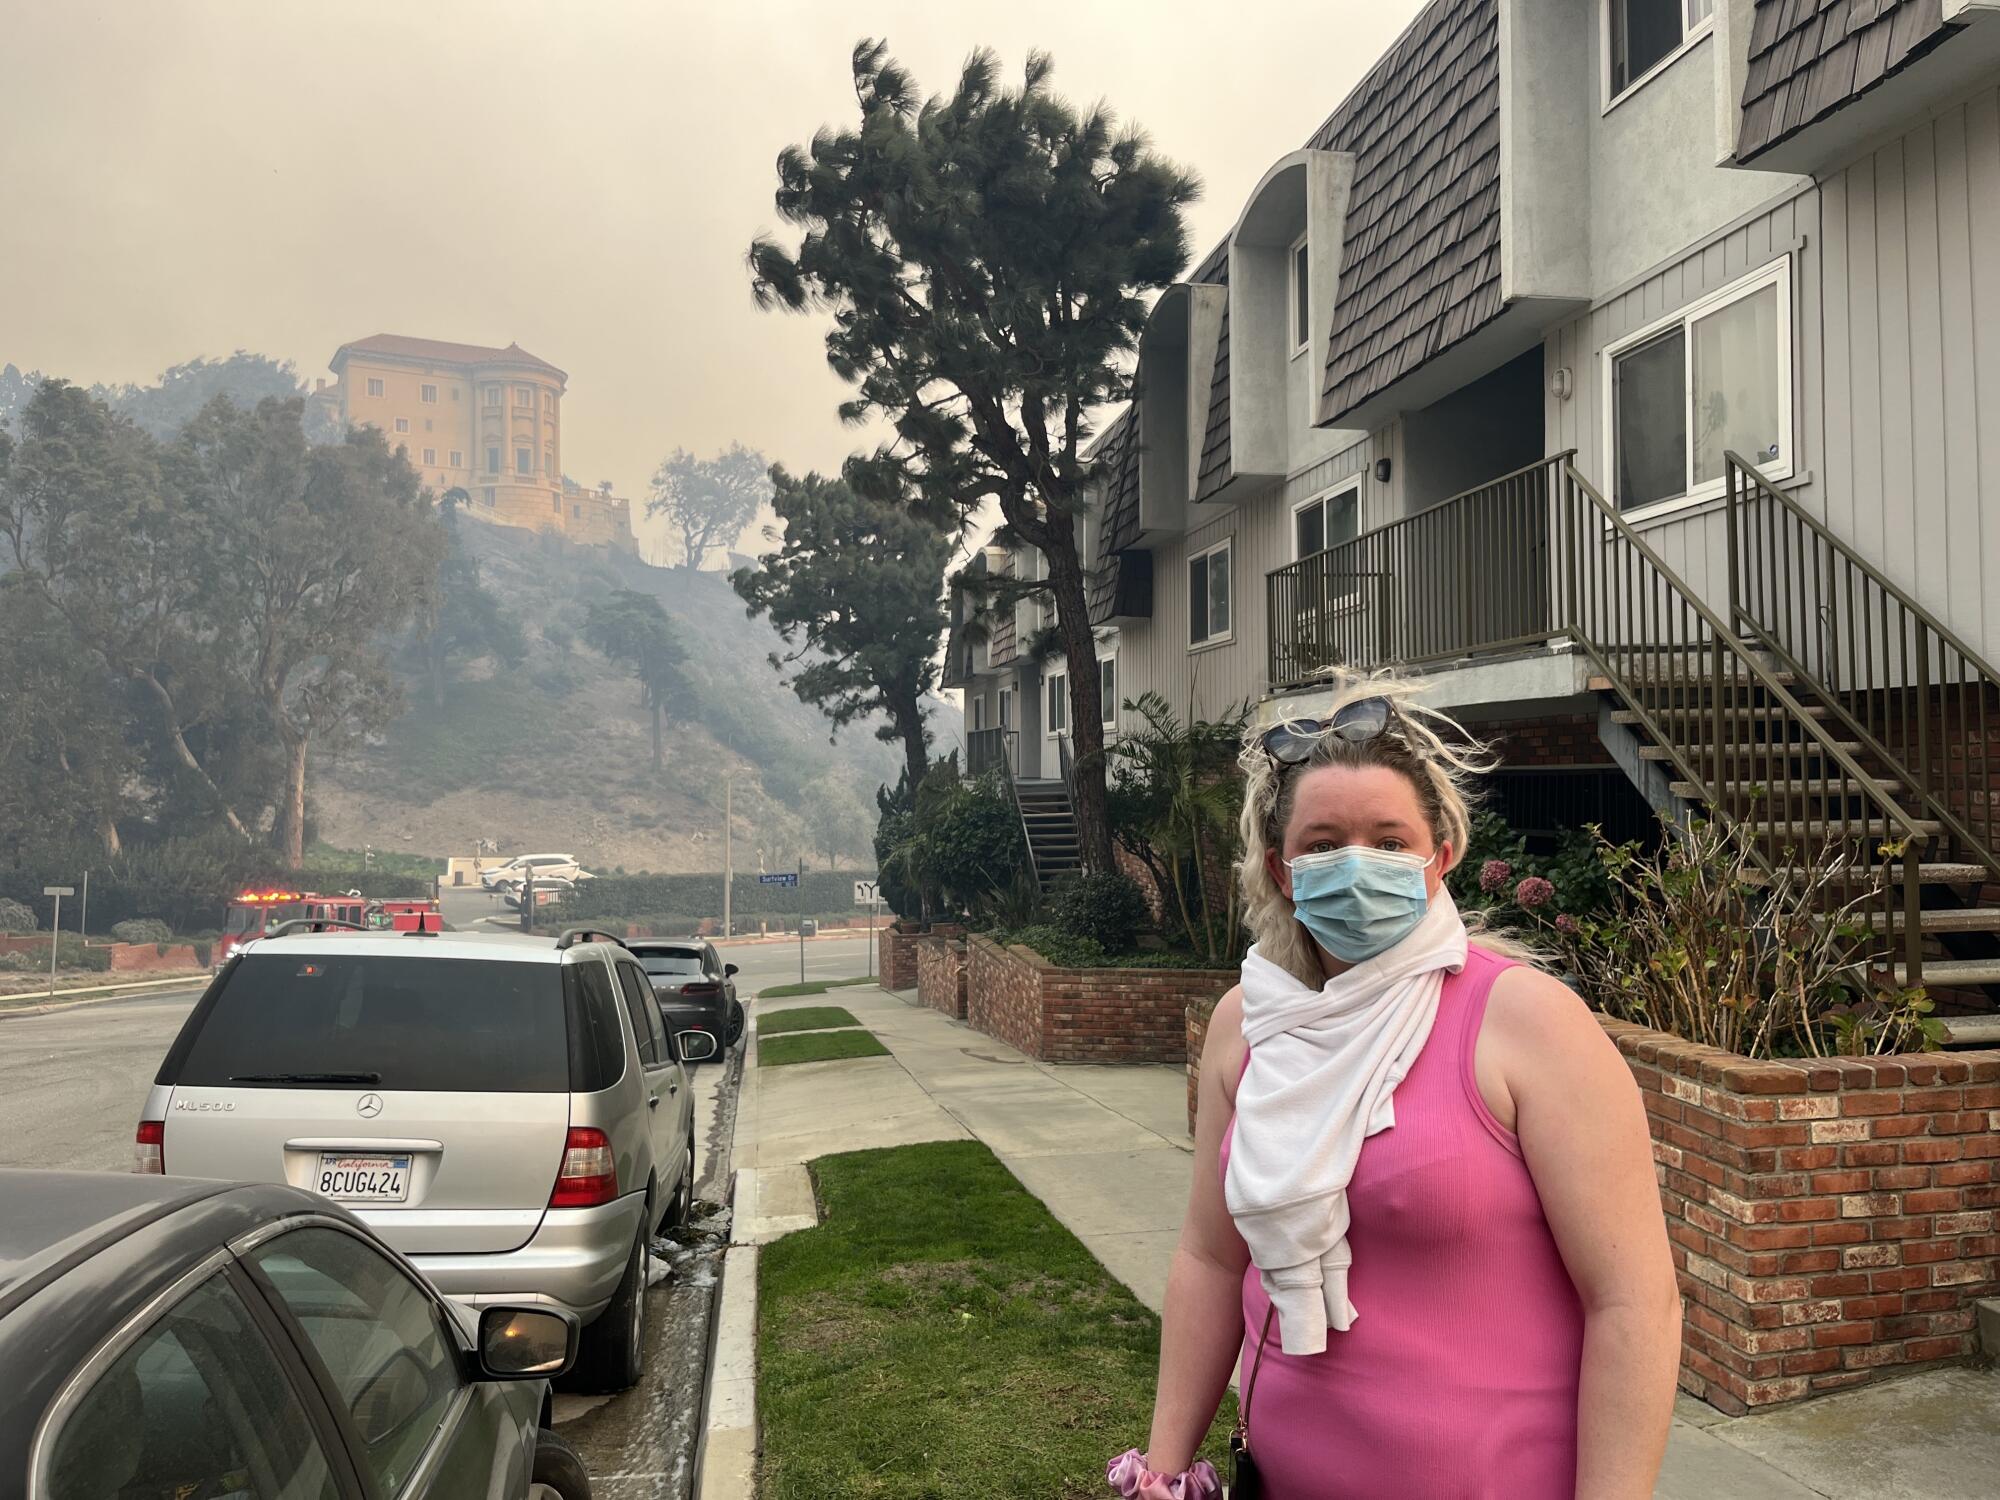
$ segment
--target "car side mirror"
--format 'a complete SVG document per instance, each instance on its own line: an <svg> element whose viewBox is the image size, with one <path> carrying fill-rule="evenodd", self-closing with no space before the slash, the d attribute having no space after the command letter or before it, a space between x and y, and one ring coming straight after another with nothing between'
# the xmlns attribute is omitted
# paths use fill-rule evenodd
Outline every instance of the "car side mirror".
<svg viewBox="0 0 2000 1500"><path fill-rule="evenodd" d="M577 1355L580 1325L575 1315L547 1307L490 1305L481 1309L478 1327L478 1361L483 1378L490 1380L551 1379L568 1371Z"/></svg>
<svg viewBox="0 0 2000 1500"><path fill-rule="evenodd" d="M731 962L724 965L724 973L725 977L732 977L739 972L739 967Z"/></svg>
<svg viewBox="0 0 2000 1500"><path fill-rule="evenodd" d="M718 1053L718 1043L716 1037L709 1032L698 1030L688 1030L678 1033L678 1042L682 1060L686 1062L697 1062L710 1059Z"/></svg>

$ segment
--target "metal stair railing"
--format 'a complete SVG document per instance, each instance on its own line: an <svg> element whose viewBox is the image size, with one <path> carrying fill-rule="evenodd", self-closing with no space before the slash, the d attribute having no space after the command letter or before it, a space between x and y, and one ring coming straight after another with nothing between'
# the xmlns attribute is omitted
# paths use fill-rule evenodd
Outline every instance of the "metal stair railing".
<svg viewBox="0 0 2000 1500"><path fill-rule="evenodd" d="M1014 808L1028 858L1030 873L1038 891L1042 884L1034 842L1020 798L1015 774L1014 759L1016 731L1002 728L969 731L967 738L967 769L970 774L979 775L998 768L1009 799Z"/></svg>
<svg viewBox="0 0 2000 1500"><path fill-rule="evenodd" d="M1910 815L1699 596L1563 456L1551 491L1554 634L1573 639L1705 803L1730 821L1764 828L1750 840L1750 856L1769 875L1788 859L1809 855L1812 830L1853 856L1834 884L1839 896L1892 934L1900 905L1905 946L1905 984L1922 983L1919 871L1927 836ZM1810 772L1793 773L1792 760L1811 754L1838 768L1857 790L1824 808L1804 788ZM1761 704L1742 694L1747 687L1762 692ZM1868 808L1859 814L1850 805L1858 797Z"/></svg>
<svg viewBox="0 0 2000 1500"><path fill-rule="evenodd" d="M1959 846L2000 881L2000 803L1991 796L1987 705L2000 700L2000 672L1909 594L1733 451L1725 454L1730 622L1811 686L1846 729L1916 794L1926 814L1942 824Z"/></svg>

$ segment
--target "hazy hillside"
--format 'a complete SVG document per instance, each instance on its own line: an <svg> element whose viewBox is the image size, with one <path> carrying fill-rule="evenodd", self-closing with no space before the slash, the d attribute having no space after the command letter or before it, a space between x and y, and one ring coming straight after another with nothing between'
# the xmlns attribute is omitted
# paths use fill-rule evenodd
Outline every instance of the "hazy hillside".
<svg viewBox="0 0 2000 1500"><path fill-rule="evenodd" d="M518 670L498 669L491 659L460 665L441 713L414 672L407 683L409 710L379 740L321 767L314 796L322 838L342 847L375 846L432 853L469 852L482 836L509 850L562 849L599 866L674 872L718 869L725 774L734 768L737 859L753 867L759 847L787 863L803 844L808 863L817 863L802 817L827 788L806 789L830 773L853 799L859 819L849 854L865 862L875 786L899 770L899 754L858 725L829 746L827 721L797 701L765 660L777 638L761 620L750 620L723 575L666 569L467 519L460 527L480 561L483 584L519 620L529 641L529 657ZM622 587L658 596L687 648L703 709L697 722L669 722L665 771L656 778L650 766L650 731L637 682L579 640L585 602Z"/></svg>

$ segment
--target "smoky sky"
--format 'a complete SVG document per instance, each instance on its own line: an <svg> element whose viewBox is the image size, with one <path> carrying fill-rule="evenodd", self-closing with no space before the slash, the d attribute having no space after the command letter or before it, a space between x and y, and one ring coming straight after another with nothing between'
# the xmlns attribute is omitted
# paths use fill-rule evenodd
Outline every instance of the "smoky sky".
<svg viewBox="0 0 2000 1500"><path fill-rule="evenodd" d="M1053 53L1059 88L1077 102L1103 100L1204 181L1192 218L1196 256L1222 237L1265 168L1302 142L1417 12L1417 0L1052 0L682 4L613 0L404 0L316 5L304 0L0 0L0 360L86 382L146 381L177 361L244 348L291 360L310 381L341 342L383 331L494 345L515 341L568 371L564 467L585 484L607 479L636 499L659 458L677 445L706 453L739 439L795 470L832 468L863 439L834 415L846 389L825 367L820 319L756 311L743 263L752 235L780 227L771 204L777 151L855 113L848 57L857 38L883 35L928 91L947 89L970 49L990 45L1014 75L1030 47Z"/></svg>

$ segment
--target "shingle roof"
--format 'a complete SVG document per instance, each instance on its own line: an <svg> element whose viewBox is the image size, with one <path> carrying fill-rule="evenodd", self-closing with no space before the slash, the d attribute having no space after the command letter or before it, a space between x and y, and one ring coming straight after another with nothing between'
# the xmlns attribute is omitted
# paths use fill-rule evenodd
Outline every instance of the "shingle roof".
<svg viewBox="0 0 2000 1500"><path fill-rule="evenodd" d="M1953 30L1943 21L1942 0L1757 0L1750 42L1736 154L1739 161L1747 161L1870 90L1942 41Z"/></svg>
<svg viewBox="0 0 2000 1500"><path fill-rule="evenodd" d="M1094 450L1094 461L1102 467L1104 529L1101 553L1105 560L1089 581L1089 618L1094 625L1110 621L1116 598L1123 552L1136 544L1138 532L1138 508L1139 437L1136 405L1131 405L1105 431Z"/></svg>
<svg viewBox="0 0 2000 1500"><path fill-rule="evenodd" d="M1356 159L1323 394L1323 420L1338 419L1500 313L1499 68L1497 0L1434 0L1308 143L1312 149L1352 153Z"/></svg>
<svg viewBox="0 0 2000 1500"><path fill-rule="evenodd" d="M1229 476L1232 453L1230 429L1230 323L1227 300L1225 296L1221 317L1197 482L1196 499L1205 499L1217 490ZM1226 244L1223 251L1212 254L1191 280L1227 286Z"/></svg>
<svg viewBox="0 0 2000 1500"><path fill-rule="evenodd" d="M533 366L567 378L565 372L511 342L505 349L391 334L378 334L343 344L334 357L335 365L349 351L372 353L446 363L477 365L500 363Z"/></svg>

